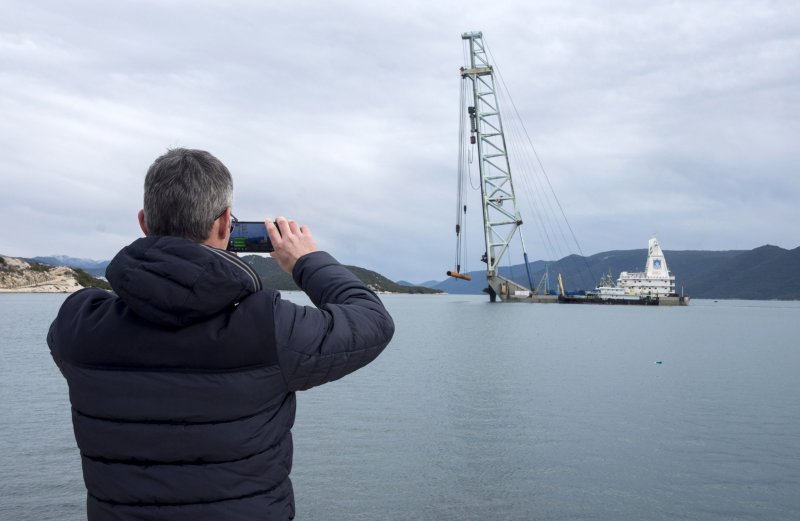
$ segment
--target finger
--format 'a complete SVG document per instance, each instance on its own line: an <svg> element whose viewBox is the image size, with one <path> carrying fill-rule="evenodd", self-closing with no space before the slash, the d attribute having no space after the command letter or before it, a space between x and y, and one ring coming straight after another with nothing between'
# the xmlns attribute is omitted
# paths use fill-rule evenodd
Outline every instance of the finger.
<svg viewBox="0 0 800 521"><path fill-rule="evenodd" d="M309 227L306 225L302 225L300 228L300 233L304 235L310 235L311 232Z"/></svg>
<svg viewBox="0 0 800 521"><path fill-rule="evenodd" d="M275 224L271 219L266 219L265 224L269 237L274 247L280 244L282 239L280 234Z"/></svg>
<svg viewBox="0 0 800 521"><path fill-rule="evenodd" d="M300 228L296 222L297 221L291 220L289 222L289 226L292 233L296 235L300 233Z"/></svg>
<svg viewBox="0 0 800 521"><path fill-rule="evenodd" d="M277 219L277 226L279 230L282 235L287 235L290 231L289 223L285 217L279 216Z"/></svg>

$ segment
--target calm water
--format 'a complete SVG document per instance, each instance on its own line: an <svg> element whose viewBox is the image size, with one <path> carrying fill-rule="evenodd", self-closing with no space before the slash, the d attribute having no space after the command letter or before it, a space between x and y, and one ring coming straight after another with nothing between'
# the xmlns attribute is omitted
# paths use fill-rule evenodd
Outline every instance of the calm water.
<svg viewBox="0 0 800 521"><path fill-rule="evenodd" d="M385 296L398 326L394 342L373 365L340 381L298 395L294 477L298 520L793 520L800 519L800 303L725 301L695 301L689 308L651 308L538 305L488 305L481 296ZM0 520L78 520L84 515L84 491L71 426L66 386L50 357L43 337L64 296L56 295L0 295ZM287 298L304 303L303 295L287 294Z"/></svg>

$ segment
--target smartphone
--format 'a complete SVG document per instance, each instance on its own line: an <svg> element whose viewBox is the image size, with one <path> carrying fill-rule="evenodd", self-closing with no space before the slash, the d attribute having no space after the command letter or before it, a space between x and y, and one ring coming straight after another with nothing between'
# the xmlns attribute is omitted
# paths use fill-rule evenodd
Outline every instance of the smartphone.
<svg viewBox="0 0 800 521"><path fill-rule="evenodd" d="M263 221L239 221L235 223L228 242L227 251L238 252L272 252L274 249Z"/></svg>

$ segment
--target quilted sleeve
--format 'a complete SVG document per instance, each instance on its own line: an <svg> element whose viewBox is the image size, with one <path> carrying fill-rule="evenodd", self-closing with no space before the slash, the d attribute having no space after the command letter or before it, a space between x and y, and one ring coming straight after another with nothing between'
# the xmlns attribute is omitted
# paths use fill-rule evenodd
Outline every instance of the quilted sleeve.
<svg viewBox="0 0 800 521"><path fill-rule="evenodd" d="M298 286L305 291L317 308L300 306L283 300L277 295L275 299L275 334L279 363L289 390L295 391L308 389L340 378L364 366L376 358L391 340L394 332L394 322L379 298L348 270L326 252L314 252L299 259L293 271L293 277Z"/></svg>

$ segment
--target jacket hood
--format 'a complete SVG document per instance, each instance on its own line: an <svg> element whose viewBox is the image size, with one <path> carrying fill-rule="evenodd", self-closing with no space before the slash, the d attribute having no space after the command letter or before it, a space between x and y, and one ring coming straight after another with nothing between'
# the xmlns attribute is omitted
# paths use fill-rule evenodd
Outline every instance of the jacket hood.
<svg viewBox="0 0 800 521"><path fill-rule="evenodd" d="M120 251L109 264L106 273L110 284L121 300L125 302L134 313L151 322L164 326L183 327L200 321L236 304L247 296L261 289L261 279L248 264L226 251L199 244L184 238L165 236L150 236L137 240Z"/></svg>

